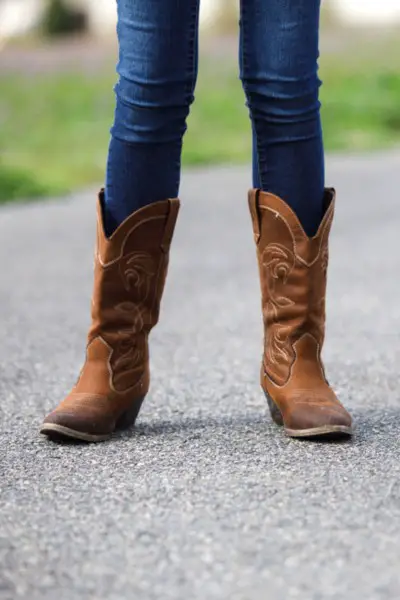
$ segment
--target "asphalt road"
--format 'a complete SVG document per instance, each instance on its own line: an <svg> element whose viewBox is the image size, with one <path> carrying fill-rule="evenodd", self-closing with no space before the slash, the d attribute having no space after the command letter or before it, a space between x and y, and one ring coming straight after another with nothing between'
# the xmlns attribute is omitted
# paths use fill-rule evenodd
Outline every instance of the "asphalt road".
<svg viewBox="0 0 400 600"><path fill-rule="evenodd" d="M337 215L331 242L326 360L330 379L356 421L354 442L324 445L287 439L271 422L258 383L261 330L256 260L246 202L249 171L228 169L185 174L182 192L183 207L174 245L161 322L152 338L153 388L135 429L101 445L56 445L37 435L41 419L62 397L74 381L82 362L91 290L94 229L94 194L25 207L6 207L0 211L1 276L0 281L0 599L59 600L241 600L398 599L400 595L400 197L400 154L358 158L332 158L328 166L329 182L339 188Z"/></svg>

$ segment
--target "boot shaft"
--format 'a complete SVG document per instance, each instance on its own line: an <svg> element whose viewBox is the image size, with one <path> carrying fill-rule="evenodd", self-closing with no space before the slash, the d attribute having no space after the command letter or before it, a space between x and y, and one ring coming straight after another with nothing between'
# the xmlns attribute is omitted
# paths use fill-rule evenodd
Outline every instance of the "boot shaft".
<svg viewBox="0 0 400 600"><path fill-rule="evenodd" d="M78 385L79 389L97 387L101 383L102 392L109 386L119 393L124 393L135 388L140 381L147 389L149 377L148 335L157 322L169 263L169 250L179 210L179 199L170 199L154 203L137 211L124 221L110 238L106 237L103 224L103 192L100 192L98 204L97 240L95 255L94 284L92 304L92 323L88 336L88 357L92 358L86 366L93 365L90 369L85 368ZM98 383L91 381L95 365L101 365L102 377L97 376ZM90 381L85 382L89 375Z"/></svg>
<svg viewBox="0 0 400 600"><path fill-rule="evenodd" d="M288 380L295 358L294 344L305 334L311 336L320 350L323 344L325 325L325 302L328 256L328 240L334 213L334 191L329 189L325 193L325 214L317 233L313 238L309 238L305 233L297 217L288 205L276 196L256 190L249 191L249 203L257 251L262 297L262 305L265 330L265 342L264 365L272 380L283 386Z"/></svg>
<svg viewBox="0 0 400 600"><path fill-rule="evenodd" d="M97 241L95 255L94 284L92 306L92 325L89 335L89 342L100 334L106 339L112 337L121 328L129 328L132 333L148 333L158 320L161 300L168 268L170 245L179 210L179 201L175 199L158 202L138 210L122 223L109 239L105 236L103 222L103 192L100 192L97 210Z"/></svg>

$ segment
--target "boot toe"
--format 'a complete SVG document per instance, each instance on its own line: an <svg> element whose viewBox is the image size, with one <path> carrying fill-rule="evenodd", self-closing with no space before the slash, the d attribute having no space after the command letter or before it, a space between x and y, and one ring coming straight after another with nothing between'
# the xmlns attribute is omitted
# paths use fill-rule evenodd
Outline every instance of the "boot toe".
<svg viewBox="0 0 400 600"><path fill-rule="evenodd" d="M79 414L67 409L56 409L45 418L40 431L41 433L53 438L69 438L86 441L100 441L109 438L114 429L115 424L110 424L109 420L102 418L96 417L92 414L79 412Z"/></svg>
<svg viewBox="0 0 400 600"><path fill-rule="evenodd" d="M307 402L294 408L285 423L285 428L288 434L294 437L296 436L301 437L315 436L331 434L336 434L352 435L352 419L348 412L340 405L334 407L318 406L315 405L311 407Z"/></svg>

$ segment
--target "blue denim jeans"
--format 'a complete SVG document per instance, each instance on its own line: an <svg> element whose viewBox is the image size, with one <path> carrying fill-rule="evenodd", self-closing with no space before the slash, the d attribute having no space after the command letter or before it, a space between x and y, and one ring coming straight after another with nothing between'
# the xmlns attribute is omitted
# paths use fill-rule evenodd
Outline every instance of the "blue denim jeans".
<svg viewBox="0 0 400 600"><path fill-rule="evenodd" d="M109 233L135 210L149 203L179 195L182 141L186 128L186 121L194 95L198 65L198 30L199 0L118 0L119 81L116 87L116 110L109 151L106 187L106 225ZM239 56L240 75L249 110L253 135L253 186L278 195L294 209L308 234L313 236L321 219L324 182L324 158L320 117L318 65L318 45L320 0L241 0Z"/></svg>

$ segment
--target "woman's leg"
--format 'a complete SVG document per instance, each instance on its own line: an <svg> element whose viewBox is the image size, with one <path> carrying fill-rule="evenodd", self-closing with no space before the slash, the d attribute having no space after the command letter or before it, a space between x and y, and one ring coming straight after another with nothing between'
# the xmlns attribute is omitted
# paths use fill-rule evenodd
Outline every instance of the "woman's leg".
<svg viewBox="0 0 400 600"><path fill-rule="evenodd" d="M192 102L197 73L197 53L199 0L118 0L119 81L116 87L117 102L108 159L105 201L106 226L109 234L133 212L139 208L155 201L177 197L179 188L182 139L186 128L186 119Z"/></svg>
<svg viewBox="0 0 400 600"><path fill-rule="evenodd" d="M251 115L256 144L254 174L255 189L250 191L249 202L259 266L264 324L264 352L261 373L261 382L274 422L283 426L290 437L352 435L352 419L338 399L327 381L321 356L325 330L325 302L327 278L329 233L334 214L334 190L324 188L324 167L318 96L319 83L317 72L319 11L319 0L242 0L241 73Z"/></svg>
<svg viewBox="0 0 400 600"><path fill-rule="evenodd" d="M315 234L323 214L324 178L324 159L318 95L320 83L317 72L320 0L241 0L241 25L240 66L241 76L253 124L254 146L253 186L278 195L291 206L299 218L308 236Z"/></svg>

